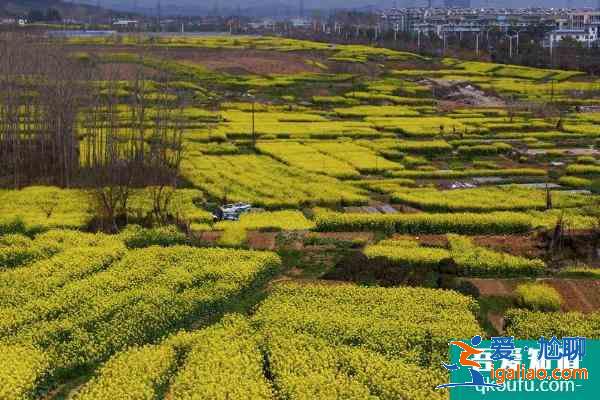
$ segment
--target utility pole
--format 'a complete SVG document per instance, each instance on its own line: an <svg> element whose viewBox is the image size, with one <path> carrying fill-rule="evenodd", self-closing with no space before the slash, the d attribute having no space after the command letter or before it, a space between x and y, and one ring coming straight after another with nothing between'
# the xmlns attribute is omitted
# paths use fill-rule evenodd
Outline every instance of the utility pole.
<svg viewBox="0 0 600 400"><path fill-rule="evenodd" d="M447 43L447 38L446 31L444 31L443 34L443 55L447 54L446 53Z"/></svg>
<svg viewBox="0 0 600 400"><path fill-rule="evenodd" d="M507 35L507 36L509 40L509 58L513 59L513 39L516 39L516 46L514 46L514 49L517 56L519 53L519 34L518 32L514 35Z"/></svg>
<svg viewBox="0 0 600 400"><path fill-rule="evenodd" d="M256 147L256 140L255 121L255 100L256 99L252 98L252 131L253 147Z"/></svg>
<svg viewBox="0 0 600 400"><path fill-rule="evenodd" d="M161 2L162 1L158 0L157 5L157 23L158 31L161 32Z"/></svg>
<svg viewBox="0 0 600 400"><path fill-rule="evenodd" d="M476 55L479 56L479 37L480 33L479 32L475 34L476 42Z"/></svg>

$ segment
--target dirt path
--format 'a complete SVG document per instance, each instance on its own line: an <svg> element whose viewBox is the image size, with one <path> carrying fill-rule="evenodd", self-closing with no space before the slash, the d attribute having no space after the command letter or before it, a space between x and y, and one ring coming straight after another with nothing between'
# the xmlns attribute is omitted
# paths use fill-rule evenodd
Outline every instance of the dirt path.
<svg viewBox="0 0 600 400"><path fill-rule="evenodd" d="M511 285L507 285L506 280L494 279L489 279L473 278L468 280L479 289L480 296L512 296L512 291Z"/></svg>

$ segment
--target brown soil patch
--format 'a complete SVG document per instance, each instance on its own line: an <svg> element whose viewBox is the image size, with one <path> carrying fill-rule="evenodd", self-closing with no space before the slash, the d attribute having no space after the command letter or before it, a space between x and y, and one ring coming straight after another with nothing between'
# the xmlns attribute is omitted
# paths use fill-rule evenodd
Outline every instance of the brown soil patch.
<svg viewBox="0 0 600 400"><path fill-rule="evenodd" d="M563 311L578 311L587 313L600 310L600 280L574 279L561 279L554 278L550 279L542 279L538 282L543 282L555 288L560 294L563 300L563 306L561 307ZM476 287L482 297L487 296L499 296L510 297L519 283L525 281L522 279L486 279L472 278L467 280Z"/></svg>
<svg viewBox="0 0 600 400"><path fill-rule="evenodd" d="M169 50L169 57L176 61L189 62L202 65L210 70L238 74L256 74L260 75L273 74L286 74L313 73L323 72L319 68L306 62L307 58L296 53L287 53L267 51L251 50L225 49L184 49L179 49Z"/></svg>
<svg viewBox="0 0 600 400"><path fill-rule="evenodd" d="M306 237L313 237L333 239L350 241L353 240L357 240L372 241L375 236L373 232L309 232Z"/></svg>
<svg viewBox="0 0 600 400"><path fill-rule="evenodd" d="M272 74L291 74L324 72L319 68L306 62L308 60L323 62L325 60L317 54L309 55L300 53L242 49L215 49L183 47L179 48L169 48L168 53L165 49L157 48L142 48L134 46L120 45L113 45L108 47L98 46L71 46L70 50L74 52L86 52L91 54L116 53L143 54L149 56L183 62L195 63L214 71L248 74L249 73L261 75Z"/></svg>
<svg viewBox="0 0 600 400"><path fill-rule="evenodd" d="M492 312L488 312L487 317L490 323L498 333L498 334L502 334L504 331L504 319L503 315L496 313Z"/></svg>
<svg viewBox="0 0 600 400"><path fill-rule="evenodd" d="M473 278L468 280L477 288L479 292L481 297L488 296L511 296L515 285L506 281L508 280L490 279Z"/></svg>
<svg viewBox="0 0 600 400"><path fill-rule="evenodd" d="M129 81L134 81L141 67L142 74L147 78L151 78L157 75L157 71L153 69L132 64L123 64L112 63L108 64L100 64L99 67L100 71L100 75L106 77L113 77L118 80Z"/></svg>
<svg viewBox="0 0 600 400"><path fill-rule="evenodd" d="M588 313L600 310L600 280L586 280L564 279L550 279L545 281L559 292L563 300L562 310L567 311L579 311Z"/></svg>
<svg viewBox="0 0 600 400"><path fill-rule="evenodd" d="M197 236L200 241L205 242L213 243L215 242L221 237L222 233L221 231L203 231L197 233Z"/></svg>
<svg viewBox="0 0 600 400"><path fill-rule="evenodd" d="M417 237L421 245L429 247L433 247L448 248L449 244L447 237L444 235L429 235L425 236L421 236Z"/></svg>
<svg viewBox="0 0 600 400"><path fill-rule="evenodd" d="M276 245L276 240L277 232L267 232L249 231L247 234L247 242L249 247L253 249L260 250L271 250L275 249Z"/></svg>
<svg viewBox="0 0 600 400"><path fill-rule="evenodd" d="M538 258L543 257L543 244L538 237L526 236L519 236L507 235L505 236L474 236L473 241L476 245L488 248L496 251L508 253L513 255L531 258Z"/></svg>
<svg viewBox="0 0 600 400"><path fill-rule="evenodd" d="M338 281L347 281L351 282L375 284L386 287L397 286L426 286L431 287L436 286L439 274L437 272L424 269L406 268L401 268L396 264L384 258L368 259L361 251L353 251L347 253L332 269L322 276L323 279Z"/></svg>
<svg viewBox="0 0 600 400"><path fill-rule="evenodd" d="M269 289L276 285L291 283L305 285L333 286L355 286L355 284L351 282L344 281L328 280L317 279L301 278L294 278L286 276L283 276L271 281L269 284Z"/></svg>

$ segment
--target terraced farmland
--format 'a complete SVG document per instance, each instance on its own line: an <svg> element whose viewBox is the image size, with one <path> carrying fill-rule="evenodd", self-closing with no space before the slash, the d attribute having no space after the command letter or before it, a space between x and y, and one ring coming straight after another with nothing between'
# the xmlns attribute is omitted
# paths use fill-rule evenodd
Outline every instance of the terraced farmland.
<svg viewBox="0 0 600 400"><path fill-rule="evenodd" d="M0 150L9 149L0 165L36 167L35 161L74 163L54 182L43 171L28 182L15 166L0 173L0 377L0 399L30 400L161 399L446 399L449 392L433 389L449 380L445 369L449 339L511 335L521 338L579 335L600 339L600 115L576 107L597 105L598 78L573 71L548 70L446 58L442 59L360 45L337 45L276 37L120 36L116 38L73 37L58 44L72 62L97 68L86 89L98 94L101 103L78 108L71 121L74 153L62 159L37 142L36 135L54 129L37 121L52 114L35 108L53 87L38 77L10 81L18 107L0 95ZM221 206L237 207L248 202L252 210L224 221ZM165 159L176 165L155 179L152 168L136 170L140 164L154 167ZM121 160L131 153L133 161L122 169ZM39 146L44 156L26 158ZM0 62L0 84L7 77Z"/></svg>

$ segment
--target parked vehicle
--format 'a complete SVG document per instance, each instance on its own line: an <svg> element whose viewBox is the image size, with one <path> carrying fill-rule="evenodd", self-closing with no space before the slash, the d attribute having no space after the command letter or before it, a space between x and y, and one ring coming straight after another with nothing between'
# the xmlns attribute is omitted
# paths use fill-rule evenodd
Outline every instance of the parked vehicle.
<svg viewBox="0 0 600 400"><path fill-rule="evenodd" d="M239 220L240 216L245 213L250 211L253 207L249 204L245 203L237 203L233 204L227 204L219 207L214 215L215 220L226 220L235 221Z"/></svg>

